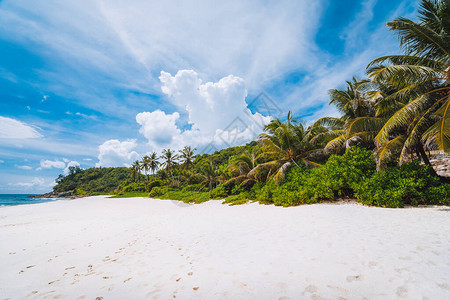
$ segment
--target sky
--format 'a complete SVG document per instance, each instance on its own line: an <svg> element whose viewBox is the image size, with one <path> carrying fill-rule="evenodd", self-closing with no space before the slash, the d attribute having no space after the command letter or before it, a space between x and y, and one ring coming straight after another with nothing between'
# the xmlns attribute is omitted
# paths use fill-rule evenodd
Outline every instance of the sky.
<svg viewBox="0 0 450 300"><path fill-rule="evenodd" d="M50 191L58 174L67 174L69 166L92 167L129 166L132 162L153 151L160 153L162 149L178 150L187 144L197 148L197 153L209 153L225 147L244 144L256 138L265 124L273 118L285 118L289 110L306 125L323 116L337 116L335 109L328 105L328 89L345 87L345 81L354 76L364 78L366 65L373 59L383 55L400 53L398 40L386 27L385 23L401 16L415 19L417 1L368 0L222 1L170 1L72 0L62 1L0 0L0 193L40 193Z"/></svg>

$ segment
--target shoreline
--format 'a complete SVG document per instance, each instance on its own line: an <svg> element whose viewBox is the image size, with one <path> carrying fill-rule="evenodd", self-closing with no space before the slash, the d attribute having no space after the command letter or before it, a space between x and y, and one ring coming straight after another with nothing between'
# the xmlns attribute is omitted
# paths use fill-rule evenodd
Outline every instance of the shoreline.
<svg viewBox="0 0 450 300"><path fill-rule="evenodd" d="M325 203L284 208L254 203L234 206L222 205L220 200L213 200L197 205L188 205L183 202L148 198L108 198L103 195L67 201L58 201L31 205L11 206L0 209L0 268L0 298L65 298L78 299L113 298L166 299L170 298L235 299L305 299L336 298L418 299L423 296L432 299L444 299L450 291L450 240L449 207L434 207L398 209L389 209L345 203Z"/></svg>

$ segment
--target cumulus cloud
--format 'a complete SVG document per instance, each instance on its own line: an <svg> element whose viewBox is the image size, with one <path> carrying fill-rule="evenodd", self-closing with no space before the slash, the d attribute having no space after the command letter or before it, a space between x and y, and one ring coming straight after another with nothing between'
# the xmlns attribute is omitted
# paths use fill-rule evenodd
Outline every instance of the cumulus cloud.
<svg viewBox="0 0 450 300"><path fill-rule="evenodd" d="M173 138L179 135L181 131L177 126L176 123L180 116L179 113L175 112L172 114L167 114L161 110L157 110L153 112L147 112L139 113L136 117L137 123L141 125L139 132L150 141L156 145L171 145Z"/></svg>
<svg viewBox="0 0 450 300"><path fill-rule="evenodd" d="M32 126L25 123L12 118L2 117L0 115L0 138L7 139L26 139L39 138L43 136L37 131L37 127Z"/></svg>
<svg viewBox="0 0 450 300"><path fill-rule="evenodd" d="M70 161L70 163L69 161L64 169L64 174L68 174L69 172L69 167L76 167L78 166L79 168L80 164L76 161Z"/></svg>
<svg viewBox="0 0 450 300"><path fill-rule="evenodd" d="M98 157L99 161L96 165L97 168L101 166L105 167L114 166L128 166L132 161L140 158L137 152L132 150L137 146L136 140L131 139L131 140L120 141L116 139L112 139L105 142L98 147L99 153Z"/></svg>
<svg viewBox="0 0 450 300"><path fill-rule="evenodd" d="M136 117L136 121L141 125L140 132L147 138L149 145L157 150L163 147L172 147L178 149L187 144L197 146L213 143L220 147L245 143L255 138L257 133L261 131L263 125L270 121L271 116L264 116L258 112L254 113L250 111L246 102L247 90L243 78L231 75L225 77L216 82L209 82L203 83L198 74L192 70L180 70L174 77L169 73L162 71L160 77L161 89L168 97L171 102L182 112L187 114L190 129L182 131L176 123L180 116L178 112L167 114L160 110L140 113Z"/></svg>
<svg viewBox="0 0 450 300"><path fill-rule="evenodd" d="M53 160L41 160L40 163L40 167L36 170L55 168L60 169L64 169L66 165L64 161L57 160L51 161Z"/></svg>

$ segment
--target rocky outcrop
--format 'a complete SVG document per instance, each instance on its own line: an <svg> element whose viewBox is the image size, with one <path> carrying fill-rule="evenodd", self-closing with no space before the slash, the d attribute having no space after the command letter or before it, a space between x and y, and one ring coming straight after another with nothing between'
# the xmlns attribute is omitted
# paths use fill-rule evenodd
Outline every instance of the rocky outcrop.
<svg viewBox="0 0 450 300"><path fill-rule="evenodd" d="M445 155L447 156L443 156L436 158L430 160L430 161L433 166L433 167L438 175L444 177L450 177L450 156L449 156Z"/></svg>
<svg viewBox="0 0 450 300"><path fill-rule="evenodd" d="M31 196L31 197L42 198L68 198L72 199L85 197L90 196L89 194L83 195L76 195L72 194L72 191L66 191L64 192L51 192L43 194Z"/></svg>

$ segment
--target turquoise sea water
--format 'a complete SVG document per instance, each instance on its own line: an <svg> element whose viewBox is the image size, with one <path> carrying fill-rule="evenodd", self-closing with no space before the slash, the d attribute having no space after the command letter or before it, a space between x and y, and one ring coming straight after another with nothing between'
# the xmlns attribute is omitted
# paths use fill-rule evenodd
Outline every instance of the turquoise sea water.
<svg viewBox="0 0 450 300"><path fill-rule="evenodd" d="M65 198L33 198L28 196L32 196L32 194L0 194L0 206L11 206L15 205L32 204L47 202L61 200Z"/></svg>

